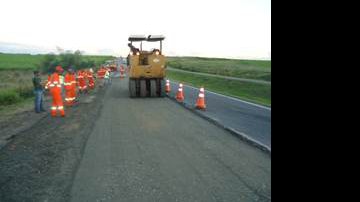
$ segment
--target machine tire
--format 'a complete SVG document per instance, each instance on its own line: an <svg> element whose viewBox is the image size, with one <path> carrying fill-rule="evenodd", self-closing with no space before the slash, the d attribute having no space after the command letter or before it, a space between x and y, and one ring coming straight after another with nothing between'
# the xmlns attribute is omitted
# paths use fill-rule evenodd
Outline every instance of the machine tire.
<svg viewBox="0 0 360 202"><path fill-rule="evenodd" d="M146 97L147 95L146 84L146 80L140 80L140 97Z"/></svg>
<svg viewBox="0 0 360 202"><path fill-rule="evenodd" d="M129 87L130 97L136 97L136 81L131 79L129 79Z"/></svg>
<svg viewBox="0 0 360 202"><path fill-rule="evenodd" d="M166 80L162 79L160 81L160 97L165 97L166 96L165 87L165 81Z"/></svg>
<svg viewBox="0 0 360 202"><path fill-rule="evenodd" d="M150 97L156 97L157 95L157 88L156 81L155 79L151 79L150 82Z"/></svg>

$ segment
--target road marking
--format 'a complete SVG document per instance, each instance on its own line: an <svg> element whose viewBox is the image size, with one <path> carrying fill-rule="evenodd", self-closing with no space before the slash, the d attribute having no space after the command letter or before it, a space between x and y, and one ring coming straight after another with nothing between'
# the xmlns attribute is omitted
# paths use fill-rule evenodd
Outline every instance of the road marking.
<svg viewBox="0 0 360 202"><path fill-rule="evenodd" d="M224 95L217 93L207 90L207 92L220 96L225 97L229 99L233 99L232 100L241 102L251 105L271 111L271 108L261 105L253 103L246 101L236 98L225 95ZM193 89L198 90L198 88L192 87L194 86L184 85L183 83L183 85ZM171 81L171 83L177 84L176 83Z"/></svg>

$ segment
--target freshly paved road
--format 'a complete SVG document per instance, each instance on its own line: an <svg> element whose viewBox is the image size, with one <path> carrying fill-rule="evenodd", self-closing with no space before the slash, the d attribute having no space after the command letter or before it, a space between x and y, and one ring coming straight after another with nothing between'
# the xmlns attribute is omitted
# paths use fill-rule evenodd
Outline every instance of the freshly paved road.
<svg viewBox="0 0 360 202"><path fill-rule="evenodd" d="M205 87L206 111L200 111L200 113L213 118L222 124L248 136L271 150L271 108L266 107L242 101L238 99L220 95L206 90ZM199 91L198 89L185 85L184 88L185 103L195 106ZM169 95L174 98L178 88L178 83L171 82L171 91Z"/></svg>
<svg viewBox="0 0 360 202"><path fill-rule="evenodd" d="M271 159L270 155L242 141L229 133L187 110L167 98L160 98L130 99L128 95L128 79L114 78L112 85L104 95L104 105L88 141L80 164L74 179L71 194L71 201L204 201L208 202L215 201L271 201Z"/></svg>

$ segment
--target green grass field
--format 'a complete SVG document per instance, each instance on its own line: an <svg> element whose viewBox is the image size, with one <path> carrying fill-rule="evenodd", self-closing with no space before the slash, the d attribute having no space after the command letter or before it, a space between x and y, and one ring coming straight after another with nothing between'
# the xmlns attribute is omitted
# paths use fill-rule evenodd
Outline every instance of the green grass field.
<svg viewBox="0 0 360 202"><path fill-rule="evenodd" d="M36 69L40 63L43 57L43 55L39 55L19 54L6 54L0 53L0 70L29 70Z"/></svg>
<svg viewBox="0 0 360 202"><path fill-rule="evenodd" d="M203 86L207 90L234 97L240 98L251 102L260 104L268 106L271 106L271 85L261 84L252 83L232 80L228 80L220 78L210 77L199 75L195 75L186 73L171 71L167 71L167 76L170 80L182 82L195 87L199 87Z"/></svg>
<svg viewBox="0 0 360 202"><path fill-rule="evenodd" d="M212 58L190 57L168 57L167 59L169 67L190 71L207 73L234 77L263 80L266 81L271 81L271 61L255 60L246 60L230 59Z"/></svg>
<svg viewBox="0 0 360 202"><path fill-rule="evenodd" d="M44 57L44 55L40 55L20 54L8 54L0 53L0 70L32 70L37 69L41 62ZM94 60L97 65L101 64L105 61L114 58L111 56L93 56L83 55L84 60Z"/></svg>

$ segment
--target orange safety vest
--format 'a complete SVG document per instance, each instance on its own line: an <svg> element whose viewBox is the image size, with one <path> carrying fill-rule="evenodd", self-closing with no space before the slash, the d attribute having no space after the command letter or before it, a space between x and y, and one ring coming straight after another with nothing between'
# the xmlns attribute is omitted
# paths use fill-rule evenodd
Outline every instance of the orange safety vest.
<svg viewBox="0 0 360 202"><path fill-rule="evenodd" d="M98 70L97 74L99 78L104 78L105 74L105 72L103 68L102 68Z"/></svg>
<svg viewBox="0 0 360 202"><path fill-rule="evenodd" d="M75 86L76 88L76 84L75 75L70 73L67 73L65 76L64 80L64 84L65 90L70 90L74 89Z"/></svg>
<svg viewBox="0 0 360 202"><path fill-rule="evenodd" d="M61 86L59 74L55 72L56 73L54 73L50 76L49 85L48 85L50 89L51 92L56 92L61 91Z"/></svg>

